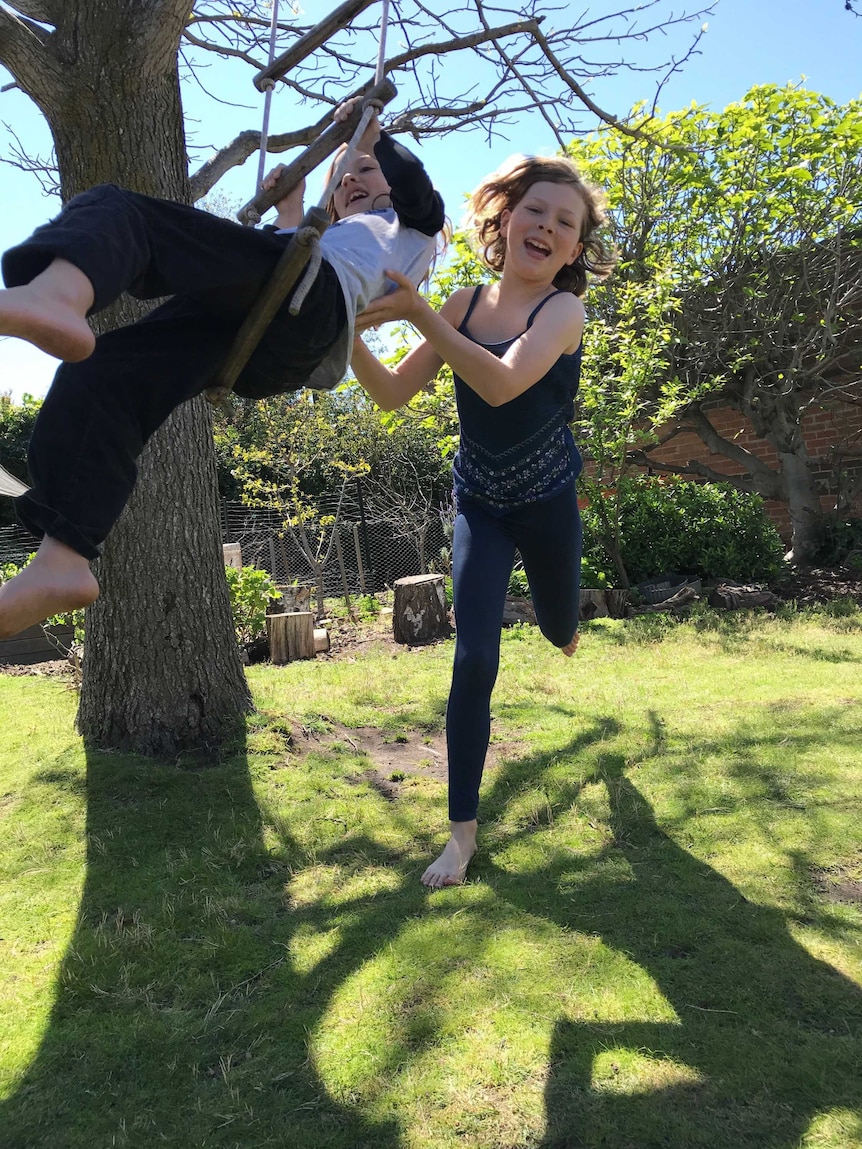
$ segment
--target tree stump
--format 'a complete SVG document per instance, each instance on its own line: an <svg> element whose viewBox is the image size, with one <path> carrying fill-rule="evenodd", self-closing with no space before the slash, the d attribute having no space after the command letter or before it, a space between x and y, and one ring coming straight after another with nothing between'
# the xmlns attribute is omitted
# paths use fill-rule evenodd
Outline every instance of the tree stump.
<svg viewBox="0 0 862 1149"><path fill-rule="evenodd" d="M291 612L268 616L266 621L270 647L270 657L273 664L284 664L301 659L315 658L314 617L313 612Z"/></svg>
<svg viewBox="0 0 862 1149"><path fill-rule="evenodd" d="M588 621L600 617L608 617L609 613L605 591L600 589L588 589L580 588L579 619Z"/></svg>
<svg viewBox="0 0 862 1149"><path fill-rule="evenodd" d="M408 645L417 645L450 636L450 628L445 598L444 580L442 575L427 574L401 578L394 582L395 597L393 615L393 635L396 642Z"/></svg>

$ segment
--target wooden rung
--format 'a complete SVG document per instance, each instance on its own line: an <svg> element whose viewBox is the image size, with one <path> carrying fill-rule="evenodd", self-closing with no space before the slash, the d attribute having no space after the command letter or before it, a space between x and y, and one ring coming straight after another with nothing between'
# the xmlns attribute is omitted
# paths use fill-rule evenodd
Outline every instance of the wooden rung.
<svg viewBox="0 0 862 1149"><path fill-rule="evenodd" d="M219 403L230 393L236 381L289 292L301 275L309 260L312 248L298 242L294 235L286 247L269 279L247 315L221 368L213 383L206 393L210 402ZM300 228L313 227L320 236L324 233L330 222L328 214L315 205L305 213Z"/></svg>
<svg viewBox="0 0 862 1149"><path fill-rule="evenodd" d="M299 156L287 166L274 187L268 190L260 190L255 197L243 206L237 214L237 218L245 225L255 222L271 207L281 200L304 178L338 148L341 144L349 141L361 117L363 107L360 103L345 122L332 124ZM374 99L385 105L395 97L397 90L391 80L385 78L380 84L371 86L363 93L365 100Z"/></svg>
<svg viewBox="0 0 862 1149"><path fill-rule="evenodd" d="M278 80L325 42L336 32L348 24L359 14L371 4L374 0L346 0L342 4L300 38L288 49L257 74L253 81L258 90L263 91L267 80Z"/></svg>

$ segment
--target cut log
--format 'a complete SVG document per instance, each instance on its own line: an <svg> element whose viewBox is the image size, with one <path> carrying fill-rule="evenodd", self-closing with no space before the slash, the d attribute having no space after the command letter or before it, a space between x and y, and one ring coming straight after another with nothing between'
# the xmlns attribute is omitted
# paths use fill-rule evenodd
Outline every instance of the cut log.
<svg viewBox="0 0 862 1149"><path fill-rule="evenodd" d="M606 592L606 599L610 617L618 619L626 617L629 595L628 589L613 589Z"/></svg>
<svg viewBox="0 0 862 1149"><path fill-rule="evenodd" d="M396 642L408 645L417 645L450 636L450 627L445 598L444 580L442 575L427 574L401 578L394 582L395 597L393 613L393 635Z"/></svg>
<svg viewBox="0 0 862 1149"><path fill-rule="evenodd" d="M583 620L590 620L600 617L608 617L608 610L606 592L600 589L588 589L580 588L579 618Z"/></svg>
<svg viewBox="0 0 862 1149"><path fill-rule="evenodd" d="M740 585L723 583L716 586L708 600L709 605L729 610L758 607L772 609L779 605L779 599L774 593L755 585Z"/></svg>
<svg viewBox="0 0 862 1149"><path fill-rule="evenodd" d="M322 627L318 627L313 630L315 649L316 653L324 653L329 651L330 647L330 639L328 630Z"/></svg>
<svg viewBox="0 0 862 1149"><path fill-rule="evenodd" d="M314 621L313 612L292 612L267 616L267 629L270 647L270 657L273 664L284 664L301 659L315 658Z"/></svg>

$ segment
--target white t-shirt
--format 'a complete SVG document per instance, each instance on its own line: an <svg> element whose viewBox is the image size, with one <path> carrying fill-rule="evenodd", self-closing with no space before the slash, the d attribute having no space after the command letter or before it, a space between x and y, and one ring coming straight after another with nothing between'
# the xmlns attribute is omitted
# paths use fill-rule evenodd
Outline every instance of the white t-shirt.
<svg viewBox="0 0 862 1149"><path fill-rule="evenodd" d="M344 295L348 323L335 344L305 384L313 389L331 389L343 378L348 368L352 351L355 318L371 301L392 290L395 284L383 274L386 269L396 269L417 286L425 277L436 249L436 237L402 225L392 208L356 214L335 222L325 231L320 240L322 256L335 270Z"/></svg>

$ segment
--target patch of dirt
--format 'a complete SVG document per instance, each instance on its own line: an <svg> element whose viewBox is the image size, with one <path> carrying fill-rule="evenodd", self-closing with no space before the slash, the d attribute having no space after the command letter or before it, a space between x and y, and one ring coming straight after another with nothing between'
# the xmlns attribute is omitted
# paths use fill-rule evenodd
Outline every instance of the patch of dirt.
<svg viewBox="0 0 862 1149"><path fill-rule="evenodd" d="M62 659L30 664L0 664L0 674L12 676L22 676L60 678L66 678L70 679L74 677L74 672L68 660Z"/></svg>
<svg viewBox="0 0 862 1149"><path fill-rule="evenodd" d="M353 728L335 724L325 734L299 729L292 740L292 752L300 755L331 746L348 744L356 752L367 757L369 766L353 778L355 782L366 781L390 802L400 798L405 778L420 776L445 784L448 776L445 732L411 731L397 734L374 727ZM493 771L499 762L516 754L519 748L514 741L491 742L486 762L486 774Z"/></svg>
<svg viewBox="0 0 862 1149"><path fill-rule="evenodd" d="M858 905L862 905L862 855L860 858L843 865L820 869L812 869L811 873L816 890L826 900L832 902Z"/></svg>
<svg viewBox="0 0 862 1149"><path fill-rule="evenodd" d="M769 588L785 601L795 600L799 606L807 606L832 601L839 598L851 598L862 606L862 572L841 567L829 568L796 569L777 580Z"/></svg>

